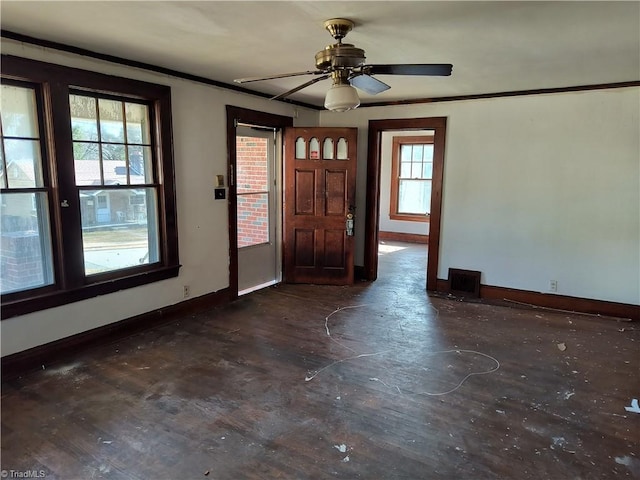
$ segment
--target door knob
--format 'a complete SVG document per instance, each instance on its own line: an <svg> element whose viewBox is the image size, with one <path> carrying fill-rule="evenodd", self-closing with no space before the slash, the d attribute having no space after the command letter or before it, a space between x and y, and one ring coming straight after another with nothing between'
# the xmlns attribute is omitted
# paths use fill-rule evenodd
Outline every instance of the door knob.
<svg viewBox="0 0 640 480"><path fill-rule="evenodd" d="M354 234L354 217L352 213L348 213L346 217L346 235L349 236L353 236Z"/></svg>

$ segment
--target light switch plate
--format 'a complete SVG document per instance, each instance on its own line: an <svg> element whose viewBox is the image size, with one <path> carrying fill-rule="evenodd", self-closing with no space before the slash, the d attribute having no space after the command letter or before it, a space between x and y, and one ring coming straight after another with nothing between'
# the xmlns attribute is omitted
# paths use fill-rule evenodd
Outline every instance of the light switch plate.
<svg viewBox="0 0 640 480"><path fill-rule="evenodd" d="M225 199L226 197L226 190L223 188L218 188L214 189L214 197L216 200Z"/></svg>

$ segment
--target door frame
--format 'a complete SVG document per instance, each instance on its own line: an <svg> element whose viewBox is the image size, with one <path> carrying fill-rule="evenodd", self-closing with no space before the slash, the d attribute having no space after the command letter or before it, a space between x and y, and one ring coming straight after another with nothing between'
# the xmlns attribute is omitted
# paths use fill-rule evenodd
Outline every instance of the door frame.
<svg viewBox="0 0 640 480"><path fill-rule="evenodd" d="M241 123L280 129L293 126L293 117L285 116L252 110L231 105L226 105L227 131L227 175L228 197L228 219L229 241L229 284L230 296L232 300L238 298L238 258L237 235L237 189L235 184L236 172L236 124Z"/></svg>
<svg viewBox="0 0 640 480"><path fill-rule="evenodd" d="M431 208L427 265L427 274L426 289L430 291L436 291L439 253L444 165L444 158L447 117L428 117L424 118L389 119L381 120L368 120L367 180L365 226L364 273L366 280L373 281L377 279L378 267L378 241L379 227L381 160L381 143L382 131L434 130L434 160L432 182Z"/></svg>

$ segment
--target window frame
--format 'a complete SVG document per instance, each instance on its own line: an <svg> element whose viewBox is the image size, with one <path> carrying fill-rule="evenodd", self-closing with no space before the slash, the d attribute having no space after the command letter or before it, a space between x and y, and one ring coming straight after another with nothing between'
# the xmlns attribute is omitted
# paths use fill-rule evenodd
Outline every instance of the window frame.
<svg viewBox="0 0 640 480"><path fill-rule="evenodd" d="M8 184L5 194L32 193L44 193L48 202L47 221L51 244L51 273L54 282L40 286L36 286L27 290L13 292L1 296L18 299L27 296L26 291L36 295L48 294L56 290L55 280L61 267L60 260L56 254L59 247L59 239L55 233L53 219L53 206L52 185L53 179L51 170L48 163L50 144L47 140L47 132L44 111L44 99L41 88L37 83L20 79L8 79L2 78L2 84L25 88L33 89L36 103L36 114L38 125L39 142L41 161L42 186L38 186L23 188L11 188ZM6 156L3 151L4 162L6 167ZM39 218L38 224L42 225L43 220ZM9 174L5 168L5 175ZM5 190L1 185L0 190ZM5 306L3 301L2 310Z"/></svg>
<svg viewBox="0 0 640 480"><path fill-rule="evenodd" d="M389 219L394 220L420 222L429 223L430 219L430 214L416 214L402 213L398 211L399 200L400 170L400 152L403 145L429 144L434 146L434 135L423 135L421 136L393 136L392 141L392 156L391 179ZM433 173L430 180L433 185Z"/></svg>
<svg viewBox="0 0 640 480"><path fill-rule="evenodd" d="M168 86L114 76L2 54L2 83L22 83L34 86L39 100L38 117L43 134L43 174L49 197L49 219L52 240L54 284L39 288L3 294L1 317L4 319L50 308L178 276L179 270L177 218L172 132L171 90ZM75 176L69 93L88 92L88 94L142 102L149 105L150 125L154 157L154 181L158 182L157 193L159 262L87 276L84 269L81 216L78 187L75 183ZM65 208L60 205L65 201L70 205Z"/></svg>

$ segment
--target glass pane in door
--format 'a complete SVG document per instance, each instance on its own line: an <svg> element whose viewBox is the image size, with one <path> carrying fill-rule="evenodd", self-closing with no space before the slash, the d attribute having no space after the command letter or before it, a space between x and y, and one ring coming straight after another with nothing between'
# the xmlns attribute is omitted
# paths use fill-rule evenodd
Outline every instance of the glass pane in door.
<svg viewBox="0 0 640 480"><path fill-rule="evenodd" d="M262 244L269 242L269 188L268 147L269 143L267 138L243 136L236 136L237 198L237 240L239 248Z"/></svg>

